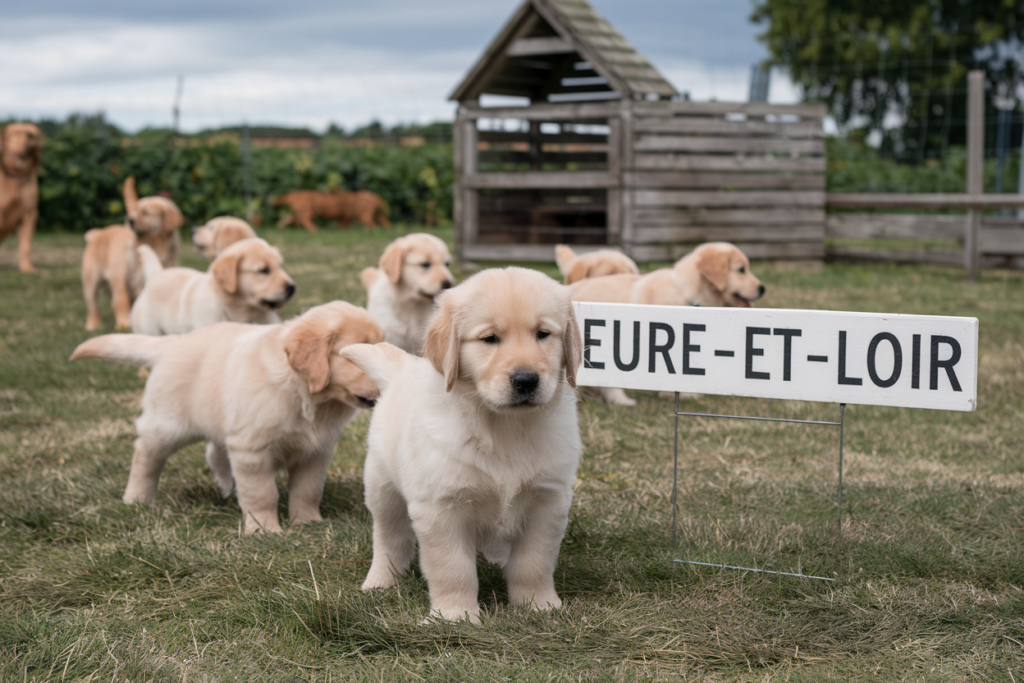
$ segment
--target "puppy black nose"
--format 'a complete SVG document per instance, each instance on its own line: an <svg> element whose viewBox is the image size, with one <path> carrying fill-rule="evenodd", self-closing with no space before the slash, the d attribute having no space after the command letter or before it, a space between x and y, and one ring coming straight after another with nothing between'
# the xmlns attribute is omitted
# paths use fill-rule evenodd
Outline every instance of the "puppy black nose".
<svg viewBox="0 0 1024 683"><path fill-rule="evenodd" d="M296 287L294 283L290 282L285 285L285 293L287 298L291 298L296 291Z"/></svg>
<svg viewBox="0 0 1024 683"><path fill-rule="evenodd" d="M448 289L452 287L452 282L446 280L442 282L441 281L440 288L442 291Z"/></svg>
<svg viewBox="0 0 1024 683"><path fill-rule="evenodd" d="M514 390L520 394L530 394L536 390L540 381L539 375L535 372L526 370L516 370L510 377L510 382Z"/></svg>
<svg viewBox="0 0 1024 683"><path fill-rule="evenodd" d="M760 286L759 284L758 295L759 297L764 295L766 288L762 283Z"/></svg>

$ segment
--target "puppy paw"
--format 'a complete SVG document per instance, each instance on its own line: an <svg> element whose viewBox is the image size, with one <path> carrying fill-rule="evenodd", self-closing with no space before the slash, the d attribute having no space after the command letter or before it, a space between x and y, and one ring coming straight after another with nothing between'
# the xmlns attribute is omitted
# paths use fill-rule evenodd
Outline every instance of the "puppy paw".
<svg viewBox="0 0 1024 683"><path fill-rule="evenodd" d="M318 511L310 511L312 512L299 513L291 518L291 524L298 525L323 522L323 518Z"/></svg>
<svg viewBox="0 0 1024 683"><path fill-rule="evenodd" d="M389 588L397 583L397 579L390 571L384 572L379 572L371 568L370 572L361 587L361 590L366 591L377 589L384 589Z"/></svg>

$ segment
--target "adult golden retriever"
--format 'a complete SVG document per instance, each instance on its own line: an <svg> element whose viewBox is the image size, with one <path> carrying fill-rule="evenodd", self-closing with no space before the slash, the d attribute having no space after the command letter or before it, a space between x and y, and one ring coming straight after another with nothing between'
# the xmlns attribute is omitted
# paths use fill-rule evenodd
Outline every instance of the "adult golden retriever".
<svg viewBox="0 0 1024 683"><path fill-rule="evenodd" d="M579 255L566 245L555 245L555 257L556 263L564 279L564 283L568 285L587 278L593 278L616 274L639 274L639 269L635 262L623 253L610 249L602 249Z"/></svg>
<svg viewBox="0 0 1024 683"><path fill-rule="evenodd" d="M0 139L0 244L10 234L18 234L18 250L19 268L21 272L35 272L31 258L31 246L38 219L38 171L41 161L42 134L36 125L25 123L10 123L4 127Z"/></svg>
<svg viewBox="0 0 1024 683"><path fill-rule="evenodd" d="M140 293L144 282L140 258L136 249L141 245L149 246L165 268L177 265L178 251L177 230L185 220L175 203L167 198L155 196L138 199L134 177L129 176L124 182L123 193L127 213L126 224L91 229L85 233L86 246L83 255L81 277L87 310L86 331L98 330L102 325L97 303L97 295L101 286L106 285L110 289L116 329L129 329L132 303Z"/></svg>
<svg viewBox="0 0 1024 683"><path fill-rule="evenodd" d="M138 248L145 275L145 285L131 309L131 325L134 333L150 335L181 334L220 322L241 322L257 324L275 324L280 322L277 311L289 301L296 291L294 282L284 269L281 253L260 238L250 238L232 244L217 257L205 273L186 267L163 269L155 254L145 246Z"/></svg>
<svg viewBox="0 0 1024 683"><path fill-rule="evenodd" d="M425 233L414 233L394 240L384 251L379 262L379 268L368 267L362 271L361 278L368 295L367 309L384 331L386 341L410 353L420 353L428 321L434 311L434 298L452 285L454 280L449 268L451 258L446 244L436 236Z"/></svg>
<svg viewBox="0 0 1024 683"><path fill-rule="evenodd" d="M389 210L388 206L380 196L368 190L362 190L354 192L339 190L325 191L301 190L287 193L276 198L273 202L274 206L289 206L292 211L281 218L277 224L278 228L282 228L296 221L309 232L315 232L318 228L314 221L317 217L337 221L341 227L346 228L353 219L372 229L378 225L389 228L391 224L387 218Z"/></svg>
<svg viewBox="0 0 1024 683"><path fill-rule="evenodd" d="M195 249L210 261L214 259L226 248L239 240L257 237L256 232L249 223L242 219L228 216L221 216L212 219L202 226L197 226L192 229L191 241Z"/></svg>
<svg viewBox="0 0 1024 683"><path fill-rule="evenodd" d="M340 301L314 308L282 325L262 326L223 322L189 334L158 337L128 334L105 335L86 341L76 349L70 359L99 358L152 367L143 396L131 468L123 502L154 503L161 472L168 458L185 445L207 439L207 460L222 494L227 498L235 488L247 532L280 532L276 472L282 468L288 471L288 515L293 524L321 521L319 506L330 459L341 430L360 408L373 407L379 389L358 367L338 354L340 349L355 343L375 344L383 339L383 333L364 310Z"/></svg>
<svg viewBox="0 0 1024 683"><path fill-rule="evenodd" d="M364 475L367 505L373 516L373 560L362 589L387 588L411 565L414 541L418 541L420 565L429 587L431 616L479 622L477 553L504 568L510 603L544 610L562 606L553 579L560 543L566 528L573 485L582 448L577 424L575 378L582 356L581 339L567 289L540 272L515 267L483 271L441 295L421 359L388 344L350 346L341 352L367 373L382 391L371 421Z"/></svg>
<svg viewBox="0 0 1024 683"><path fill-rule="evenodd" d="M765 294L766 287L751 271L748 257L732 243L716 242L701 245L682 258L671 268L663 268L644 275L620 274L582 280L572 285L572 297L574 301L689 306L719 306L750 307ZM620 388L602 388L598 391L608 402L623 405L636 405Z"/></svg>

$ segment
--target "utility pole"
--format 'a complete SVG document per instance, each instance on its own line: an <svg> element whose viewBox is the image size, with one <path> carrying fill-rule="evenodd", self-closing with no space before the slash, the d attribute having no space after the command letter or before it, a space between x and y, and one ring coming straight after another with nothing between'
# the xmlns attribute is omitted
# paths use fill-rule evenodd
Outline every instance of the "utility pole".
<svg viewBox="0 0 1024 683"><path fill-rule="evenodd" d="M178 78L176 93L174 101L172 113L173 115L173 129L174 133L178 133L180 129L180 107L185 77L181 74Z"/></svg>

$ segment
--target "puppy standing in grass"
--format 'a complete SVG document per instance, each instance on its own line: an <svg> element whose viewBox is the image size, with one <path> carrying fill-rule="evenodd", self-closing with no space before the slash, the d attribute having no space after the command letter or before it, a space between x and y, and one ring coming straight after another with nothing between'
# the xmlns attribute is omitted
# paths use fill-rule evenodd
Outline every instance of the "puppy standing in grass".
<svg viewBox="0 0 1024 683"><path fill-rule="evenodd" d="M229 496L237 483L238 502L244 514L246 532L278 532L276 471L288 470L289 517L292 523L321 521L319 506L330 459L341 430L360 408L372 408L379 389L358 367L337 353L350 344L374 344L383 340L383 332L364 310L343 302L331 302L314 308L283 325L263 326L223 322L189 334L160 337L124 334L98 336L80 345L70 358L100 358L153 367L143 395L143 412L136 422L138 432L124 503L153 503L163 467L170 455L191 442L208 440L206 456L222 495Z"/></svg>
<svg viewBox="0 0 1024 683"><path fill-rule="evenodd" d="M153 249L163 267L176 266L178 257L177 230L185 220L172 199L156 196L137 198L134 176L129 176L123 184L123 194L127 215L125 224L92 229L86 232L81 275L87 310L86 331L98 330L101 325L96 299L99 287L105 283L110 289L117 329L129 329L131 306L143 287L143 276L138 249L141 244Z"/></svg>
<svg viewBox="0 0 1024 683"><path fill-rule="evenodd" d="M159 261L148 247L138 248L145 274L145 285L131 311L131 323L133 332L150 335L182 334L219 322L229 321L262 324L275 324L281 321L276 311L288 302L296 290L293 280L284 270L280 252L260 238L251 238L231 244L214 261L206 273L187 268L163 269Z"/></svg>
<svg viewBox="0 0 1024 683"><path fill-rule="evenodd" d="M384 330L386 341L410 353L420 353L427 324L433 312L435 297L453 284L454 278L449 270L450 256L447 246L441 239L426 233L415 233L394 240L385 250L380 259L379 268L365 268L360 275L368 294L367 309Z"/></svg>
<svg viewBox="0 0 1024 683"><path fill-rule="evenodd" d="M582 356L582 345L568 290L537 271L518 268L483 271L440 296L421 359L390 345L354 345L341 351L376 382L382 393L371 422L365 471L366 503L373 516L373 561L362 589L390 587L411 565L414 539L419 544L420 564L428 583L432 614L445 619L479 622L477 553L504 568L510 604L549 610L562 605L552 581L560 544L566 528L573 487L582 448L577 424L575 378Z"/></svg>
<svg viewBox="0 0 1024 683"><path fill-rule="evenodd" d="M682 258L671 268L664 268L642 275L622 274L581 280L572 285L572 297L574 301L682 306L750 307L764 295L766 288L751 271L749 260L743 252L731 243L718 242L702 244ZM598 391L608 403L630 406L637 404L622 389L602 387Z"/></svg>

